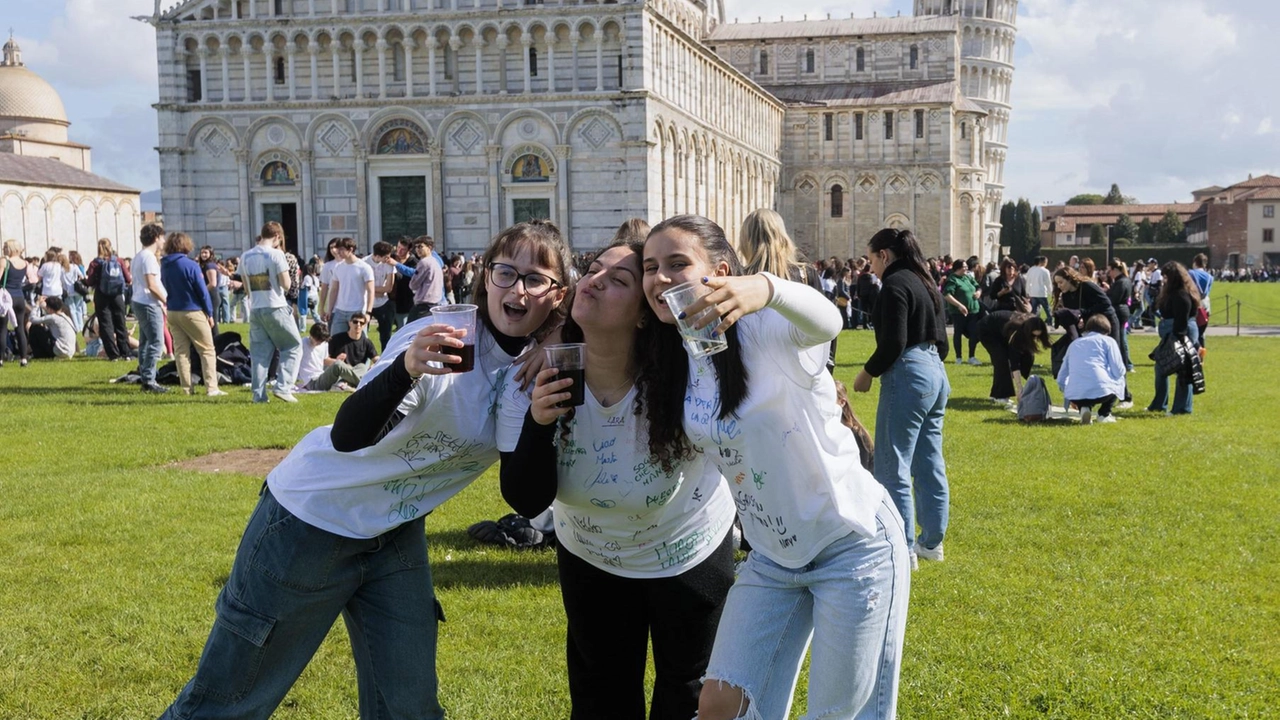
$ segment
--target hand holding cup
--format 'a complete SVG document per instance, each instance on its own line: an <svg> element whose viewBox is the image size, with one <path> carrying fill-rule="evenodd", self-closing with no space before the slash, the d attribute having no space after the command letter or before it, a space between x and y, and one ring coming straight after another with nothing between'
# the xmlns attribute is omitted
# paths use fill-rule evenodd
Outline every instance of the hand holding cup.
<svg viewBox="0 0 1280 720"><path fill-rule="evenodd" d="M448 352L454 348L461 349L464 345L463 337L467 335L466 328L456 329L447 324L438 323L429 325L418 332L405 354L405 366L411 376L416 377L426 374L441 375L453 372L452 366L462 362L461 356Z"/></svg>

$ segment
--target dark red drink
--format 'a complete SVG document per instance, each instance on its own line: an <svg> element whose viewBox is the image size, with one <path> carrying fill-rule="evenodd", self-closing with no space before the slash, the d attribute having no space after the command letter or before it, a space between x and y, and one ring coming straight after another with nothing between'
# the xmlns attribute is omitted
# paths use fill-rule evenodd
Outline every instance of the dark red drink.
<svg viewBox="0 0 1280 720"><path fill-rule="evenodd" d="M556 379L560 380L568 378L573 380L573 384L565 390L570 393L571 397L566 401L559 403L558 407L562 408L575 407L583 405L585 401L585 369L581 368L573 369L561 369Z"/></svg>
<svg viewBox="0 0 1280 720"><path fill-rule="evenodd" d="M468 372L474 369L475 363L475 345L465 345L461 348L448 348L447 353L461 358L461 362L455 364L445 363L451 370L451 372L458 373Z"/></svg>

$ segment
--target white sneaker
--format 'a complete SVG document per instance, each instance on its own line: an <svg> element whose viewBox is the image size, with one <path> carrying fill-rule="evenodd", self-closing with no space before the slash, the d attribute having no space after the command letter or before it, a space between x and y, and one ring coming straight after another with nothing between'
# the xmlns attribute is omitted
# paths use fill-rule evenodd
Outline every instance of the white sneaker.
<svg viewBox="0 0 1280 720"><path fill-rule="evenodd" d="M941 543L937 546L933 548L928 548L919 543L915 544L915 552L920 558L941 563L944 559L943 545Z"/></svg>
<svg viewBox="0 0 1280 720"><path fill-rule="evenodd" d="M1092 424L1092 409L1087 407L1080 410L1080 420L1082 425L1088 425Z"/></svg>
<svg viewBox="0 0 1280 720"><path fill-rule="evenodd" d="M957 356L955 359L955 364L959 365L964 363L964 361L962 358Z"/></svg>
<svg viewBox="0 0 1280 720"><path fill-rule="evenodd" d="M912 571L918 570L919 564L917 555L914 551L910 553L910 565Z"/></svg>
<svg viewBox="0 0 1280 720"><path fill-rule="evenodd" d="M207 391L206 395L209 397L220 397L228 395L225 391L218 389L214 389Z"/></svg>
<svg viewBox="0 0 1280 720"><path fill-rule="evenodd" d="M979 359L975 357L971 357L968 361L969 365L978 366L982 364L982 363Z"/></svg>
<svg viewBox="0 0 1280 720"><path fill-rule="evenodd" d="M1116 407L1116 409L1121 409L1121 410L1133 408L1134 405L1132 401L1127 401L1119 403Z"/></svg>
<svg viewBox="0 0 1280 720"><path fill-rule="evenodd" d="M1113 415L1109 415L1107 416L1099 417L1098 420L1099 423L1117 423L1117 418Z"/></svg>
<svg viewBox="0 0 1280 720"><path fill-rule="evenodd" d="M277 389L272 392L279 399L287 403L296 403L298 402L292 393L282 389Z"/></svg>

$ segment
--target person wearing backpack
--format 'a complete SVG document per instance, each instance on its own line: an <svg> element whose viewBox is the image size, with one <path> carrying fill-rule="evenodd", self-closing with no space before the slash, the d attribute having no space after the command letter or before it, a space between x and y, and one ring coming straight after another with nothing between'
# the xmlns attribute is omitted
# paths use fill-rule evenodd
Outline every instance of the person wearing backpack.
<svg viewBox="0 0 1280 720"><path fill-rule="evenodd" d="M129 333L125 320L125 288L133 283L129 270L118 258L109 239L103 238L98 241L98 255L90 264L87 273L87 284L94 289L94 307L104 351L109 360L115 361L129 357Z"/></svg>
<svg viewBox="0 0 1280 720"><path fill-rule="evenodd" d="M26 301L24 286L29 264L22 257L23 247L18 241L10 239L4 242L4 256L0 263L0 292L7 292L11 300L11 310L14 317L14 326L17 336L18 357L20 366L27 367L30 352L27 331L30 313L30 308ZM0 346L0 352L4 352L5 346Z"/></svg>

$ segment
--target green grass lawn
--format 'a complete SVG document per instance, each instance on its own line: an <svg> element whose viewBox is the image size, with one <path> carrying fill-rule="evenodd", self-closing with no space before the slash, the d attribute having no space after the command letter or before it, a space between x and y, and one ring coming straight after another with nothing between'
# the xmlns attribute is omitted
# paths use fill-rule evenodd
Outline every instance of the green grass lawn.
<svg viewBox="0 0 1280 720"><path fill-rule="evenodd" d="M1128 410L1115 425L1022 425L986 401L990 368L947 365L954 389L944 436L953 498L945 564L923 564L914 576L900 700L902 718L1275 718L1280 702L1280 478L1280 389L1274 374L1280 341L1226 337L1212 341L1207 370L1209 393L1196 399L1194 415L1174 418ZM0 367L0 435L4 447L0 491L0 718L155 718L192 674L213 618L213 606L263 478L176 470L168 464L222 449L288 447L310 429L331 420L343 394L304 395L298 405L251 406L247 388L232 388L229 398L154 396L106 383L123 365L81 360ZM453 719L555 719L568 717L561 608L552 553L521 553L476 545L463 532L470 523L506 513L493 470L427 520L433 570L448 620L441 632L439 663L443 701ZM339 623L275 717L295 719L357 717L353 661ZM870 350L870 334L846 332L841 342L839 377L849 383ZM1134 337L1134 357L1144 359L1131 381L1139 408L1152 397L1149 352L1154 336ZM867 424L874 424L875 391L854 401ZM805 708L802 687L795 716Z"/></svg>
<svg viewBox="0 0 1280 720"><path fill-rule="evenodd" d="M1250 326L1280 325L1280 283L1230 283L1215 280L1210 293L1212 311L1211 326L1235 326L1237 322L1237 301L1239 304L1239 324ZM1226 309L1230 306L1229 318Z"/></svg>

